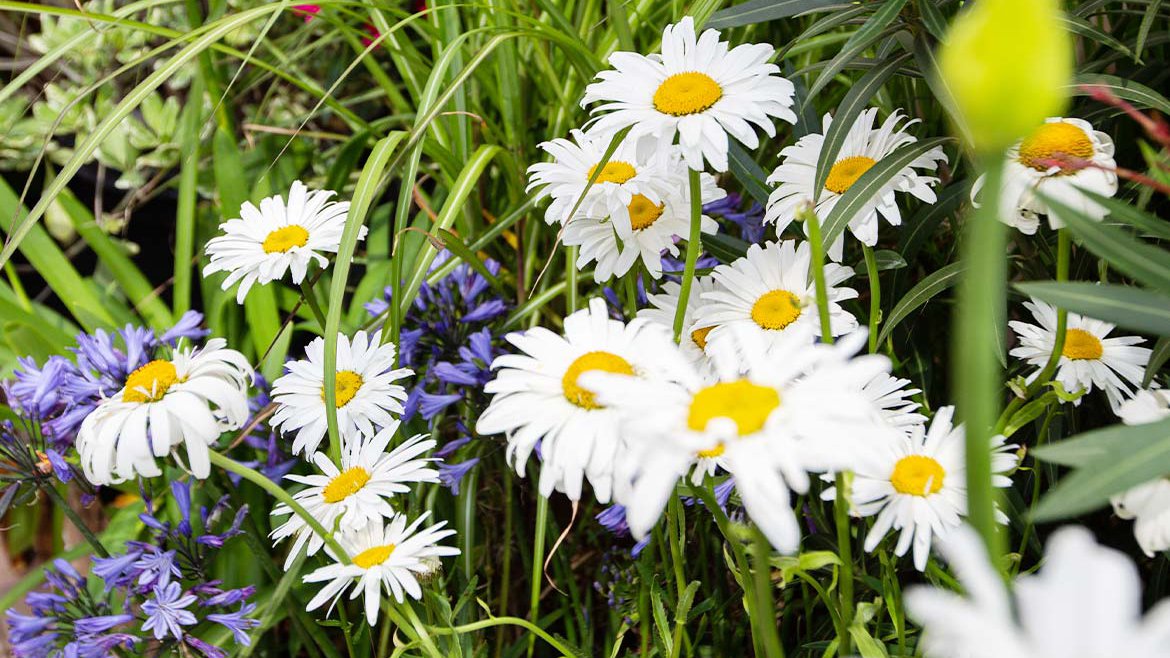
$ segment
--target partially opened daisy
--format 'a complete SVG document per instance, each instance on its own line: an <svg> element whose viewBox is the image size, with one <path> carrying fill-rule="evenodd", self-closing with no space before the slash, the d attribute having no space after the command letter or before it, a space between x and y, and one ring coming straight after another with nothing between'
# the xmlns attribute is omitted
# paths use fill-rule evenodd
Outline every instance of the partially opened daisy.
<svg viewBox="0 0 1170 658"><path fill-rule="evenodd" d="M409 483L439 482L439 471L430 466L436 459L419 457L435 447L436 442L418 434L387 453L386 448L398 429L398 422L393 422L369 440L354 439L344 445L340 469L323 452L314 453L312 460L322 474L305 476L289 474L285 478L308 486L292 497L327 530L355 531L394 517L396 512L387 499L409 491ZM284 567L288 569L302 551L314 556L325 543L288 505L280 504L273 509L272 516L291 516L285 523L274 530L271 536L275 544L291 536L295 538Z"/></svg>
<svg viewBox="0 0 1170 658"><path fill-rule="evenodd" d="M1158 552L1170 550L1170 478L1162 477L1137 486L1110 498L1115 512L1121 518L1134 520L1133 533L1140 547L1151 558ZM1138 391L1134 397L1120 405L1119 416L1126 425L1138 425L1160 421L1170 417L1170 391L1152 389Z"/></svg>
<svg viewBox="0 0 1170 658"><path fill-rule="evenodd" d="M903 557L913 546L913 560L916 570L925 571L933 538L945 538L960 525L967 512L964 428L952 425L954 407L942 407L936 414L928 430L922 425L910 426L895 440L861 453L855 465L852 487L852 503L855 515L876 518L866 537L865 549L872 552L890 531L901 532L893 553ZM1013 445L1005 445L1005 437L997 436L991 442L992 484L998 487L1009 487L1012 480L1006 475L1018 464ZM828 487L821 496L828 501L836 499L836 490ZM1007 523L1007 517L997 510L999 523Z"/></svg>
<svg viewBox="0 0 1170 658"><path fill-rule="evenodd" d="M335 383L338 429L343 441L372 436L379 427L388 427L394 422L394 415L401 414L407 394L404 388L396 382L412 375L413 370L396 367L396 347L391 343L380 345L381 331L371 334L358 330L352 341L342 333L338 335ZM317 337L306 348L306 359L286 363L287 374L274 381L272 391L273 401L278 405L270 424L284 433L296 432L291 452L308 455L316 452L327 430L324 379L324 337Z"/></svg>
<svg viewBox="0 0 1170 658"><path fill-rule="evenodd" d="M800 327L820 328L814 279L810 276L810 248L808 242L783 241L751 246L744 257L730 264L717 266L712 275L717 285L715 290L702 293L702 304L697 311L694 329L713 328L706 338L710 342L717 342L739 329L755 332L768 343L780 341L789 329ZM850 332L859 327L856 318L841 307L840 302L858 297L855 289L836 286L853 275L852 268L826 262L825 273L831 330L834 337Z"/></svg>
<svg viewBox="0 0 1170 658"><path fill-rule="evenodd" d="M702 472L717 464L732 475L746 511L777 550L790 554L798 549L802 532L792 507L791 492L807 493L811 473L850 468L865 446L886 443L897 432L881 419L880 413L862 389L877 373L889 371L889 360L879 355L853 356L865 340L859 333L833 345L814 343L812 329L799 326L779 342L769 345L756 333L740 329L734 336L744 344L712 346L715 375L706 378L679 353L673 357L687 372L678 382L591 372L582 381L621 415L622 430L632 451L623 462L631 473L632 485L620 487L619 502L626 506L628 526L639 539L654 527L680 479L698 463Z"/></svg>
<svg viewBox="0 0 1170 658"><path fill-rule="evenodd" d="M1046 215L1053 230L1063 227L1063 222L1050 211L1038 195L1042 194L1091 217L1101 219L1108 213L1105 208L1085 195L1082 191L1090 191L1106 197L1113 197L1118 189L1113 142L1109 136L1096 130L1085 120L1059 117L1049 119L1008 151L999 200L1001 220L1028 235L1034 234L1038 228L1040 215ZM982 176L972 189L973 198L980 193L983 184Z"/></svg>
<svg viewBox="0 0 1170 658"><path fill-rule="evenodd" d="M1007 591L1000 573L991 564L983 544L974 531L964 525L942 546L946 557L966 591L966 595L931 587L918 586L909 589L904 598L909 615L923 627L922 648L928 658L1077 658L1120 657L1165 658L1170 656L1170 606L1163 600L1142 616L1141 579L1133 563L1121 552L1097 544L1090 533L1082 527L1062 528L1050 537L1039 572L1017 578L1012 592Z"/></svg>
<svg viewBox="0 0 1170 658"><path fill-rule="evenodd" d="M704 160L718 171L727 171L728 135L754 150L760 143L754 127L760 128L770 137L775 135L774 118L796 123L793 105L794 85L779 75L779 67L768 62L775 50L769 44L746 44L732 47L714 30L707 30L697 39L692 17L684 17L679 23L665 27L660 54L647 56L630 52L616 52L608 59L614 69L600 72L586 89L582 104L600 103L592 112L605 112L595 120L594 129L610 134L631 125L630 137L636 139L649 134L669 144L677 137L689 169L704 170Z"/></svg>
<svg viewBox="0 0 1170 658"><path fill-rule="evenodd" d="M167 456L174 448L185 444L187 466L196 478L206 478L210 473L209 446L215 443L223 432L239 428L249 416L247 391L254 372L241 352L226 348L226 340L210 339L203 348L178 348L169 359L154 359L128 375L124 388L98 405L82 422L76 442L83 472L91 483L101 485L114 484L137 476L154 477L163 474L154 459Z"/></svg>
<svg viewBox="0 0 1170 658"><path fill-rule="evenodd" d="M654 323L638 319L627 324L610 319L604 298L593 298L588 307L565 317L563 336L539 327L506 336L520 353L499 356L491 366L499 372L483 389L494 397L477 422L476 431L481 434L507 434L507 457L522 478L527 460L539 441L541 458L539 492L546 497L559 490L575 501L580 499L583 479L588 479L599 502L609 502L615 464L622 442L617 414L578 382L583 373L598 371L645 377L670 376L663 366L677 350L668 331Z"/></svg>
<svg viewBox="0 0 1170 658"><path fill-rule="evenodd" d="M679 347L683 355L702 372L708 367L708 358L704 350L707 344L707 338L713 327L693 329L699 307L705 303L701 295L715 290L716 286L714 279L709 276L700 276L694 280L688 299L683 321L682 335ZM649 306L639 310L636 317L654 322L672 332L681 290L681 284L669 280L663 284L661 292L647 295Z"/></svg>
<svg viewBox="0 0 1170 658"><path fill-rule="evenodd" d="M229 220L219 226L224 234L211 239L205 247L210 262L203 270L204 276L217 272L229 272L221 287L225 291L238 281L237 302L242 304L250 288L257 283L263 285L284 277L286 271L291 271L292 283L299 284L304 280L310 263L314 261L322 268L328 264L326 253L337 253L350 203L329 201L335 192L319 190L310 192L302 182L296 180L290 189L287 202L279 195L263 199L258 208L248 201L240 209L240 218ZM358 238L364 240L367 230L363 225Z"/></svg>
<svg viewBox="0 0 1170 658"><path fill-rule="evenodd" d="M352 585L351 600L364 595L364 606L367 622L372 626L377 624L383 591L401 604L405 599L404 593L417 600L423 596L418 578L434 570L433 559L460 554L459 549L437 544L441 540L456 533L453 529L445 529L446 521L418 529L431 513L425 512L408 525L405 516L399 515L383 527L382 522L374 522L357 531L343 532L338 535L338 543L350 556L350 565L339 561L314 571L303 578L306 583L326 583L306 606L307 611L315 610L328 602L332 605Z"/></svg>
<svg viewBox="0 0 1170 658"><path fill-rule="evenodd" d="M782 161L766 182L778 185L769 197L764 222L775 222L778 235L794 220L799 209L806 204L813 204L817 215L823 220L861 176L899 148L918 140L906 130L918 120L903 122L905 116L898 110L889 115L884 122L876 126L878 108L869 108L861 113L851 127L821 190L815 189L817 165L832 118L829 114L824 115L822 133L806 135L780 152ZM936 197L933 187L939 180L922 172L932 172L947 159L941 147L936 147L919 156L885 183L851 219L848 226L853 235L865 245L873 246L877 243L879 216L895 227L902 223L895 192L906 193L926 203L935 203ZM838 237L827 251L833 260L840 261L843 251L843 237Z"/></svg>
<svg viewBox="0 0 1170 658"><path fill-rule="evenodd" d="M1152 351L1148 348L1138 347L1146 339L1135 336L1108 337L1115 325L1069 312L1067 316L1067 326L1065 339L1054 378L1069 392L1083 391L1087 393L1097 388L1104 390L1113 409L1116 414L1123 399L1131 395L1140 385ZM1034 299L1024 303L1039 325L1018 321L1008 322L1019 338L1020 344L1009 353L1038 368L1027 378L1030 383L1047 362L1055 346L1057 315L1055 307ZM1081 403L1079 398L1073 404Z"/></svg>

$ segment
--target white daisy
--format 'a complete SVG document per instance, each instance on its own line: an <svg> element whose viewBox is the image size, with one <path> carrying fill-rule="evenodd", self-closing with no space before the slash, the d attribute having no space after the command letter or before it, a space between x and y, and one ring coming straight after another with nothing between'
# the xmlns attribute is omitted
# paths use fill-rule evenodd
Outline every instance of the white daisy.
<svg viewBox="0 0 1170 658"><path fill-rule="evenodd" d="M747 513L778 551L790 554L798 549L801 535L789 492L807 493L810 473L849 468L865 446L889 442L897 431L880 419L880 414L862 389L877 373L889 370L889 360L880 355L853 356L864 341L864 331L831 345L814 343L812 329L801 326L769 348L757 333L741 330L734 335L741 345L712 345L716 376L708 379L692 366L677 383L663 379L633 378L593 372L582 380L621 415L622 431L632 451L621 462L632 471L632 486L620 484L618 501L626 506L627 521L634 535L641 538L653 527L674 491L678 480L700 459L712 460L699 465L703 472L718 464L733 476ZM682 354L675 353L676 370L690 365Z"/></svg>
<svg viewBox="0 0 1170 658"><path fill-rule="evenodd" d="M674 238L689 236L690 216L689 183L684 169L678 166L670 176L660 203L656 203L647 196L636 194L624 209L624 216L577 216L566 225L563 234L564 245L581 247L577 262L578 269L584 268L589 262L598 261L593 276L597 284L627 273L640 257L652 277L659 278L662 273L661 259L663 251L678 257L679 249ZM700 178L701 202L705 204L724 198L726 194L709 174L703 173ZM713 234L719 228L715 220L701 214L700 227L702 233Z"/></svg>
<svg viewBox="0 0 1170 658"><path fill-rule="evenodd" d="M783 160L766 181L779 186L769 196L764 222L775 222L778 236L795 218L797 212L803 205L815 203L816 214L823 220L844 195L863 174L898 148L918 141L906 131L917 119L902 123L905 117L898 109L876 128L877 107L862 112L851 127L821 190L815 190L817 164L833 117L828 113L823 117L823 133L806 135L779 153ZM877 243L879 215L893 226L901 225L901 215L894 192L907 193L927 203L935 203L936 196L932 187L939 182L937 178L920 174L920 170L933 171L947 159L940 146L923 154L889 180L850 220L849 229L864 245L873 246ZM838 237L827 251L835 262L842 259L843 237Z"/></svg>
<svg viewBox="0 0 1170 658"><path fill-rule="evenodd" d="M852 501L855 515L863 517L877 516L865 539L865 549L872 552L891 530L901 531L894 552L901 557L913 546L913 559L916 570L925 571L933 537L944 538L959 527L967 511L965 456L965 436L962 426L952 426L953 407L939 408L927 431L923 425L910 426L898 439L861 454L855 466L852 488ZM1005 445L1005 437L997 436L991 441L993 486L1008 487L1012 482L1007 475L1017 464L1014 445ZM836 490L828 487L821 496L826 500L835 500ZM1007 517L997 510L999 523L1007 523Z"/></svg>
<svg viewBox="0 0 1170 658"><path fill-rule="evenodd" d="M343 532L338 536L338 542L351 556L352 564L338 562L318 569L302 578L306 583L327 582L307 604L306 611L312 611L330 601L331 607L352 583L354 588L350 598L354 599L364 594L364 605L367 622L372 626L376 625L383 590L401 604L404 600L404 592L416 600L421 598L422 592L417 577L433 570L433 558L460 554L457 548L438 545L439 541L454 534L454 530L444 529L445 521L417 530L430 513L425 512L407 526L405 516L399 515L384 527L376 522L357 531Z"/></svg>
<svg viewBox="0 0 1170 658"><path fill-rule="evenodd" d="M709 276L695 278L688 299L683 321L683 334L679 347L683 355L703 373L710 367L705 350L708 335L714 327L693 329L699 307L703 304L702 295L717 289L714 279ZM638 310L637 317L659 324L669 331L673 332L675 316L682 286L678 282L668 281L662 285L662 292L647 295L649 306Z"/></svg>
<svg viewBox="0 0 1170 658"><path fill-rule="evenodd" d="M211 261L203 270L203 276L222 271L229 273L221 286L225 291L238 281L237 302L242 304L250 288L257 283L263 285L282 278L291 269L293 283L298 284L305 278L310 262L315 261L323 269L329 262L324 253L337 253L350 203L329 201L335 193L331 191L308 191L303 183L296 181L291 185L287 205L280 195L264 198L258 208L248 201L240 209L241 218L229 220L219 226L225 234L211 239L205 250ZM359 233L359 239L364 239L367 229L363 226Z"/></svg>
<svg viewBox="0 0 1170 658"><path fill-rule="evenodd" d="M1148 556L1153 557L1156 552L1170 550L1170 478L1162 477L1150 481L1110 498L1115 512L1121 518L1134 520L1134 535L1140 547ZM1155 422L1170 417L1170 392L1163 390L1140 390L1134 397L1121 405L1118 415L1126 425L1137 425Z"/></svg>
<svg viewBox="0 0 1170 658"><path fill-rule="evenodd" d="M1137 335L1108 338L1115 325L1069 312L1067 316L1067 326L1064 345L1054 378L1069 392L1083 391L1088 394L1096 387L1104 390L1116 414L1123 399L1132 395L1134 388L1139 387L1151 354L1151 349L1135 346L1146 341ZM1027 378L1030 383L1047 362L1054 348L1057 320L1056 308L1035 299L1024 303L1040 326L1013 320L1008 323L1019 337L1020 345L1009 352L1013 355L1039 368Z"/></svg>
<svg viewBox="0 0 1170 658"><path fill-rule="evenodd" d="M1039 227L1039 215L1046 215L1053 230L1063 227L1064 223L1049 210L1036 194L1041 193L1091 217L1101 219L1108 213L1104 207L1088 198L1081 190L1088 190L1106 197L1113 197L1118 189L1113 142L1109 136L1096 130L1086 121L1074 118L1049 118L1042 126L1008 150L999 201L1000 209L999 217L1006 223L1029 235L1034 234ZM984 179L980 176L972 190L973 200L982 188Z"/></svg>
<svg viewBox="0 0 1170 658"><path fill-rule="evenodd" d="M599 403L596 397L578 382L583 373L596 370L645 377L668 376L661 364L677 351L669 333L657 324L637 319L627 324L609 318L604 299L594 298L587 307L564 318L564 337L539 327L505 337L522 353L501 355L491 365L500 372L483 390L495 396L476 424L478 434L508 434L507 457L522 478L528 458L539 441L541 464L539 491L546 498L555 490L563 492L572 500L580 500L583 476L593 486L595 498L604 503L610 500L614 469L621 442L617 412Z"/></svg>
<svg viewBox="0 0 1170 658"><path fill-rule="evenodd" d="M372 436L378 427L388 427L394 422L394 414L401 414L407 394L403 386L393 383L414 374L410 369L396 367L396 348L392 342L380 346L381 331L369 335L364 331L358 331L352 341L342 333L338 335L335 384L338 428L342 441L349 441L359 436ZM324 337L317 337L306 348L306 359L285 363L287 373L274 382L271 395L278 407L271 420L272 427L286 433L296 431L291 453L309 455L316 451L327 431L324 379Z"/></svg>
<svg viewBox="0 0 1170 658"><path fill-rule="evenodd" d="M1140 576L1132 561L1121 552L1097 544L1088 530L1072 526L1055 532L1048 542L1042 566L1037 574L1017 578L1012 594L1005 588L1003 579L990 563L984 545L969 527L961 527L943 546L944 553L966 590L967 596L932 587L919 586L908 589L905 599L907 611L924 629L921 647L928 658L1098 658L1108 656L1140 658L1170 658L1170 604L1158 603L1143 618Z"/></svg>
<svg viewBox="0 0 1170 658"><path fill-rule="evenodd" d="M780 341L786 332L796 327L813 327L819 335L820 322L816 301L815 283L810 275L810 248L808 242L783 241L750 246L746 255L730 264L716 267L712 275L717 284L715 291L702 293L702 303L696 314L695 329L715 327L707 337L709 343L717 343L732 332L744 329L756 332L768 342ZM835 287L853 275L852 268L827 262L824 267L832 335L839 336L854 330L859 326L856 318L841 307L840 302L858 297L853 288Z"/></svg>
<svg viewBox="0 0 1170 658"><path fill-rule="evenodd" d="M369 440L354 439L345 444L340 469L322 452L315 453L312 460L322 473L316 476L285 475L286 479L305 484L306 488L294 494L293 498L327 530L355 531L393 517L397 514L387 499L411 490L407 483L439 482L439 472L429 465L438 459L418 457L435 447L435 440L424 440L424 435L415 435L387 454L385 450L398 429L398 422L393 422ZM290 536L296 536L285 563L286 570L307 547L307 555L315 555L325 542L297 515L286 505L280 504L271 512L272 516L292 516L270 534L275 544Z"/></svg>
<svg viewBox="0 0 1170 658"><path fill-rule="evenodd" d="M114 484L136 476L153 477L163 474L154 458L164 457L180 444L186 444L187 466L196 478L206 478L210 473L209 446L215 443L223 432L239 428L249 417L247 388L251 385L253 370L240 352L226 348L226 341L218 338L207 341L203 348L178 348L169 359L154 359L128 375L124 388L112 397L106 399L83 420L77 436L77 449L86 479L97 485Z"/></svg>
<svg viewBox="0 0 1170 658"><path fill-rule="evenodd" d="M906 388L911 382L907 379L897 378L883 372L876 376L863 387L863 391L871 400L879 410L886 421L897 428L905 429L925 423L926 417L917 411L921 405L909 397L922 392L918 388Z"/></svg>
<svg viewBox="0 0 1170 658"><path fill-rule="evenodd" d="M647 56L630 52L615 52L608 60L615 69L599 72L597 80L587 87L581 104L600 103L592 112L607 112L596 119L595 130L610 134L631 125L630 138L637 139L647 134L671 144L677 136L689 169L704 170L704 159L718 171L727 171L728 134L752 150L760 144L752 124L762 129L769 137L776 135L772 117L795 123L796 117L792 110L794 85L780 75L778 66L768 63L775 49L769 44L746 44L731 48L715 30L706 30L697 40L692 17L684 17L679 23L665 27L660 54Z"/></svg>

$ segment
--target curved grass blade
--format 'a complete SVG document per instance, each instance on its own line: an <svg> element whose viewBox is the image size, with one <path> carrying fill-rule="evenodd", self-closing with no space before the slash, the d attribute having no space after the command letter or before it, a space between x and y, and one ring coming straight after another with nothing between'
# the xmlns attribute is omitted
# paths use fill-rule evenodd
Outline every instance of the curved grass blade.
<svg viewBox="0 0 1170 658"><path fill-rule="evenodd" d="M802 14L833 9L843 9L849 7L849 3L843 3L833 0L750 0L715 12L702 27L724 29L786 18Z"/></svg>
<svg viewBox="0 0 1170 658"><path fill-rule="evenodd" d="M942 268L924 278L902 297L885 320L877 341L879 344L885 342L896 326L912 312L923 305L943 291L957 284L961 278L964 270L962 262L956 262Z"/></svg>
<svg viewBox="0 0 1170 658"><path fill-rule="evenodd" d="M1045 282L1016 283L1016 288L1026 294L1071 311L1134 330L1159 335L1170 335L1170 297L1127 286L1079 282L1067 283Z"/></svg>
<svg viewBox="0 0 1170 658"><path fill-rule="evenodd" d="M1083 73L1075 77L1070 91L1073 95L1082 96L1088 95L1088 91L1082 86L1101 86L1118 97L1131 102L1141 107L1158 110L1164 114L1170 114L1170 101L1164 96L1151 88L1137 82L1111 75Z"/></svg>
<svg viewBox="0 0 1170 658"><path fill-rule="evenodd" d="M821 72L815 82L810 86L806 103L817 95L846 65L879 40L897 31L898 28L890 27L908 0L886 0L881 6L849 39L842 47L840 51Z"/></svg>

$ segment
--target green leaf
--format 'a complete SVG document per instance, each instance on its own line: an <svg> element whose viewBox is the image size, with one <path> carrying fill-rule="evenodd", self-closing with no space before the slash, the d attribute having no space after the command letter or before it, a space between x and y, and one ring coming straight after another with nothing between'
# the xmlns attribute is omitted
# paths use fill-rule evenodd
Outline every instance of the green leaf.
<svg viewBox="0 0 1170 658"><path fill-rule="evenodd" d="M1161 335L1170 335L1170 297L1127 286L1094 284L1081 282L1067 283L1044 282L1017 283L1015 287L1023 293L1062 308L1137 331Z"/></svg>
<svg viewBox="0 0 1170 658"><path fill-rule="evenodd" d="M1139 230L1142 234L1165 240L1170 240L1170 222L1143 211L1127 202L1117 199L1104 196L1085 189L1084 194L1107 209L1109 213L1110 218L1124 222Z"/></svg>
<svg viewBox="0 0 1170 658"><path fill-rule="evenodd" d="M1032 449L1032 454L1037 458L1047 462L1075 468L1083 468L1098 460L1127 452L1127 442L1131 440L1133 427L1144 427L1118 424L1079 434L1059 442L1038 446Z"/></svg>
<svg viewBox="0 0 1170 658"><path fill-rule="evenodd" d="M724 29L775 20L812 12L847 8L850 4L832 0L750 0L716 12L709 18L703 27L717 29Z"/></svg>
<svg viewBox="0 0 1170 658"><path fill-rule="evenodd" d="M1143 388L1148 387L1153 379L1170 358L1170 336L1164 336L1159 338L1154 347L1143 378L1142 385Z"/></svg>
<svg viewBox="0 0 1170 658"><path fill-rule="evenodd" d="M1096 42L1108 48L1115 50L1140 63L1140 60L1130 48L1118 40L1086 20L1066 13L1063 18L1070 31L1092 41Z"/></svg>
<svg viewBox="0 0 1170 658"><path fill-rule="evenodd" d="M1082 96L1090 95L1088 91L1082 87L1086 85L1103 87L1118 97L1131 102L1140 107L1157 110L1165 114L1170 114L1170 100L1149 87L1127 79L1112 75L1084 73L1076 76L1070 90L1073 95Z"/></svg>
<svg viewBox="0 0 1170 658"><path fill-rule="evenodd" d="M897 28L888 28L897 17L908 0L884 0L879 8L849 39L842 47L838 54L825 66L814 83L809 88L808 99L814 98L845 66L878 41L894 32Z"/></svg>
<svg viewBox="0 0 1170 658"><path fill-rule="evenodd" d="M877 343L882 343L889 337L895 327L912 312L945 290L957 284L961 278L964 269L961 262L956 262L942 268L924 278L900 299L884 322Z"/></svg>
<svg viewBox="0 0 1170 658"><path fill-rule="evenodd" d="M729 140L729 167L731 172L752 198L756 202L767 205L769 190L766 182L768 175L766 171L756 163L752 157L737 140Z"/></svg>
<svg viewBox="0 0 1170 658"><path fill-rule="evenodd" d="M702 234L701 239L704 249L722 263L730 263L745 256L749 245L745 240L724 234L718 233L714 234Z"/></svg>

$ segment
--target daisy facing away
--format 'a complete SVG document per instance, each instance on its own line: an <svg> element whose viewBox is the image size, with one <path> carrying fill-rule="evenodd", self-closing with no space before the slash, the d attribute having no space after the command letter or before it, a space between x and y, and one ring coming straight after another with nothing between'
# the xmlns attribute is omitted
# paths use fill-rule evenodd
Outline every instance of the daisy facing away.
<svg viewBox="0 0 1170 658"><path fill-rule="evenodd" d="M1064 344L1054 378L1070 393L1081 391L1088 393L1097 388L1104 390L1114 412L1118 412L1123 399L1131 396L1134 390L1140 387L1151 353L1150 348L1138 347L1146 339L1135 336L1108 337L1115 325L1069 312L1067 316L1067 326ZM1038 368L1028 378L1029 383L1036 377L1047 362L1055 346L1057 315L1056 309L1048 304L1035 299L1024 303L1039 325L1013 320L1008 323L1019 338L1020 345L1010 351L1010 355L1021 359Z"/></svg>
<svg viewBox="0 0 1170 658"><path fill-rule="evenodd" d="M781 151L782 161L766 182L778 185L769 197L764 221L775 223L778 236L796 217L797 212L803 205L815 203L815 212L823 220L862 175L897 149L918 140L906 130L919 120L903 121L905 117L898 109L877 126L877 108L870 108L862 112L851 127L821 190L815 189L817 165L832 118L829 113L824 116L822 133L806 135ZM872 247L877 243L879 216L895 227L902 222L895 192L908 194L926 203L934 203L937 198L933 189L939 179L921 173L935 171L940 163L948 161L940 146L921 155L893 177L855 214L849 225L850 232L862 243ZM829 245L828 254L833 260L840 261L843 253L843 235Z"/></svg>
<svg viewBox="0 0 1170 658"><path fill-rule="evenodd" d="M694 329L713 328L705 339L714 344L738 330L749 330L756 333L767 343L779 342L790 329L800 327L814 328L819 332L820 323L816 301L815 283L810 275L810 248L808 242L783 241L750 246L745 256L730 264L717 266L711 275L717 284L715 290L702 293L702 305L697 309ZM851 332L859 326L856 318L841 307L840 302L858 297L855 289L836 286L853 275L852 268L827 262L824 267L832 335L838 336Z"/></svg>
<svg viewBox="0 0 1170 658"><path fill-rule="evenodd" d="M1133 533L1140 547L1147 556L1152 557L1158 552L1170 550L1170 478L1161 477L1134 487L1110 498L1115 513L1119 518L1134 520ZM1170 391L1158 389L1140 390L1134 397L1121 405L1118 414L1124 424L1135 425L1156 422L1170 417Z"/></svg>
<svg viewBox="0 0 1170 658"><path fill-rule="evenodd" d="M246 201L240 209L240 218L229 220L219 226L224 234L211 239L204 249L211 261L203 270L204 276L218 272L229 272L221 287L226 291L238 281L237 302L242 304L250 288L257 283L263 285L282 278L290 270L293 284L299 284L304 280L310 263L315 261L321 268L329 264L325 253L337 253L350 203L330 201L335 192L319 190L310 192L302 182L296 181L291 186L287 202L279 195L263 199L258 207ZM368 229L362 226L358 238L363 240Z"/></svg>
<svg viewBox="0 0 1170 658"><path fill-rule="evenodd" d="M1048 118L1031 134L1009 149L1001 188L999 218L1029 236L1036 232L1041 214L1047 216L1050 228L1059 229L1065 224L1038 198L1040 193L1095 219L1102 219L1108 210L1084 194L1086 190L1107 197L1113 197L1118 189L1113 142L1107 134L1094 130L1091 124L1080 118ZM973 198L978 194L985 180L981 176L972 189Z"/></svg>
<svg viewBox="0 0 1170 658"><path fill-rule="evenodd" d="M630 125L633 140L649 134L670 145L676 136L689 169L704 170L704 160L719 172L728 170L728 135L754 150L760 143L754 127L762 129L769 137L775 136L774 117L795 124L797 115L792 111L794 88L792 82L780 76L778 67L768 62L775 50L769 44L746 44L732 47L714 30L707 30L696 39L693 19L689 16L663 30L661 53L647 56L630 52L616 52L608 59L614 69L600 72L585 91L582 106L599 103L592 111L601 114L594 122L594 129L610 135Z"/></svg>
<svg viewBox="0 0 1170 658"><path fill-rule="evenodd" d="M223 432L239 428L249 417L247 390L252 381L253 371L241 352L226 348L226 340L210 339L202 348L178 348L169 359L154 359L132 372L121 391L106 399L82 421L76 442L82 468L87 480L96 485L114 484L136 476L151 477L163 475L155 459L167 456L176 446L185 445L188 468L196 478L205 479L210 473L209 446L215 443Z"/></svg>
<svg viewBox="0 0 1170 658"><path fill-rule="evenodd" d="M377 427L385 428L394 424L394 415L401 414L408 393L396 382L412 375L413 370L396 367L396 347L391 343L380 345L381 331L371 335L364 331L358 331L351 340L343 334L338 335L335 386L339 436L345 441L374 435ZM306 359L286 363L287 373L273 382L272 397L277 407L271 421L272 427L284 433L296 432L291 450L293 454L310 455L316 451L327 431L326 408L324 397L324 337L317 337L306 348Z"/></svg>
<svg viewBox="0 0 1170 658"><path fill-rule="evenodd" d="M960 525L967 510L964 428L952 426L954 407L939 408L927 431L923 425L910 426L897 440L860 454L854 469L851 500L856 516L876 518L866 537L865 550L872 552L891 530L901 531L894 551L897 556L904 556L912 547L914 567L925 572L933 538L944 539ZM997 436L992 441L991 469L993 486L1010 487L1011 481L1007 474L1018 464L1013 445L1005 445L1005 437ZM826 488L822 495L825 500L836 500L836 489ZM997 510L997 521L1007 523L1007 517Z"/></svg>
<svg viewBox="0 0 1170 658"><path fill-rule="evenodd" d="M435 569L433 559L460 554L460 549L437 544L441 540L456 533L453 529L445 529L446 521L419 530L419 526L430 516L427 511L407 525L405 516L398 515L384 526L377 521L357 531L340 532L337 543L350 555L351 565L340 561L320 568L303 577L304 583L326 583L305 607L310 612L330 601L331 607L352 584L351 600L364 594L364 606L367 622L372 626L376 625L383 592L401 604L405 600L404 593L417 600L423 596L418 580Z"/></svg>
<svg viewBox="0 0 1170 658"><path fill-rule="evenodd" d="M292 497L327 530L354 531L393 518L396 513L386 499L410 491L408 484L439 481L439 472L430 465L438 459L419 457L435 447L436 442L418 434L387 453L386 448L399 428L396 420L369 440L352 440L344 445L340 469L323 453L314 453L312 460L322 474L309 476L285 475L287 479L307 486ZM324 545L324 540L285 504L279 504L272 510L272 516L291 516L285 523L274 530L271 535L274 545L291 536L295 538L284 566L288 569L302 551L314 556Z"/></svg>
<svg viewBox="0 0 1170 658"><path fill-rule="evenodd" d="M1097 544L1088 530L1077 526L1059 529L1048 541L1042 565L1036 574L1018 577L1009 593L1001 576L991 564L982 542L968 526L961 526L943 545L943 552L968 594L964 595L932 587L918 586L908 589L904 599L909 616L923 627L922 647L927 658L1054 658L1116 656L1163 658L1170 656L1170 604L1159 602L1142 617L1141 581L1137 568L1122 552Z"/></svg>
<svg viewBox="0 0 1170 658"><path fill-rule="evenodd" d="M539 492L548 498L554 490L563 492L572 501L580 500L583 478L589 481L599 502L610 501L615 465L622 444L617 413L579 383L583 373L598 371L642 377L672 377L663 366L677 350L668 332L657 324L637 319L627 324L609 318L604 298L593 298L588 307L565 317L563 337L541 326L505 337L519 352L497 357L491 367L499 373L483 389L494 398L476 422L478 434L507 434L507 457L522 478L527 460L539 441L541 458Z"/></svg>

